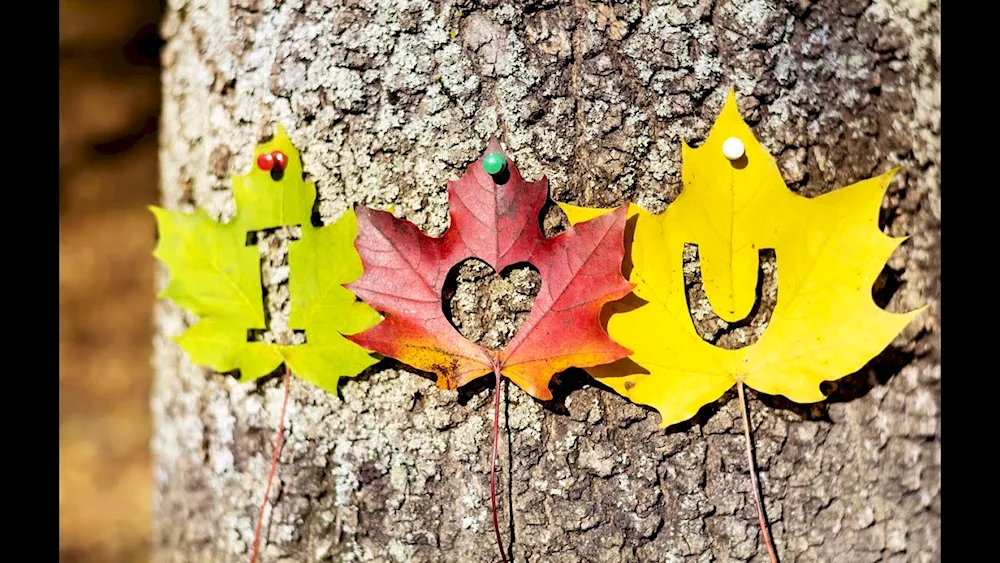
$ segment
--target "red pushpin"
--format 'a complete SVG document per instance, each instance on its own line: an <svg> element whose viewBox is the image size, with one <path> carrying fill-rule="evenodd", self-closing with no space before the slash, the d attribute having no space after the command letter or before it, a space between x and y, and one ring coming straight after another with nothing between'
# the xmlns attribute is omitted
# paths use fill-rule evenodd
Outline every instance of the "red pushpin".
<svg viewBox="0 0 1000 563"><path fill-rule="evenodd" d="M263 153L258 156L257 161L257 165L261 170L266 171L270 171L275 167L276 161L274 157L274 153Z"/></svg>
<svg viewBox="0 0 1000 563"><path fill-rule="evenodd" d="M288 162L287 156L283 152L279 151L273 151L270 155L272 158L273 164L273 168L279 171L284 171L287 166Z"/></svg>

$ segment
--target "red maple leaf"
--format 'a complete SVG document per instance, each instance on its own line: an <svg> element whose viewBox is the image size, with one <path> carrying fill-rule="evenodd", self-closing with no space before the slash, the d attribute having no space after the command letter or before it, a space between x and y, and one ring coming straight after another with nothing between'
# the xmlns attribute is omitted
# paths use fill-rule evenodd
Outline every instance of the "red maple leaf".
<svg viewBox="0 0 1000 563"><path fill-rule="evenodd" d="M526 183L495 139L491 140L484 156L470 165L461 180L448 182L451 225L441 238L428 237L415 226L386 212L357 208L358 230L356 245L365 268L361 278L346 286L385 318L369 330L346 337L359 345L437 375L439 388L453 389L491 372L504 375L538 400L552 399L549 383L553 375L570 367L589 367L608 363L632 354L630 350L612 341L600 323L600 311L604 304L629 294L633 286L621 274L627 206L578 225L550 239L541 232L539 214L548 197L548 178ZM469 258L479 258L499 272L512 265L530 263L537 268L543 282L527 321L503 350L495 353L467 339L444 317L442 289L453 266ZM506 159L506 171L492 175L483 168L483 158L496 151Z"/></svg>

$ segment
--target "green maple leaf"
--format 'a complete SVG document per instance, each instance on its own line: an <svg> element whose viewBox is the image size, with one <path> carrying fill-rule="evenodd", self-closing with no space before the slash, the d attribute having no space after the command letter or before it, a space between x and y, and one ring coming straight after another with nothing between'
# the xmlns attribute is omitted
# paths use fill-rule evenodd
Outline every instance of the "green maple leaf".
<svg viewBox="0 0 1000 563"><path fill-rule="evenodd" d="M340 376L353 376L377 361L368 351L342 337L366 330L380 321L379 313L356 299L343 285L360 278L363 266L354 246L358 224L351 208L336 223L315 228L310 221L316 191L313 183L303 181L301 158L280 124L273 139L255 148L254 163L259 155L281 150L287 157L287 164L279 180L255 165L248 174L233 177L233 191L237 209L235 219L224 224L215 221L202 209L189 213L150 207L157 220L160 237L153 254L170 269L170 283L158 296L170 299L199 317L199 322L175 339L195 363L223 372L240 371L240 381L248 382L270 373L284 361L293 373L334 394ZM246 245L248 232L301 224L301 239L290 242L289 255L291 312L288 325L306 332L306 343L293 346L247 341L248 330L265 328L258 247Z"/></svg>

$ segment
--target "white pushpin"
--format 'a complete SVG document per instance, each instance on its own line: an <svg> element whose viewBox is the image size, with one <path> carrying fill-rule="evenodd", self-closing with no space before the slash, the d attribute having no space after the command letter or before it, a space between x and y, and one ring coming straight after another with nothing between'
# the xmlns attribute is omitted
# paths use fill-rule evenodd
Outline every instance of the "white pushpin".
<svg viewBox="0 0 1000 563"><path fill-rule="evenodd" d="M743 143L738 137L730 137L724 141L722 148L724 156L731 161L737 160L744 156L745 152L745 148Z"/></svg>

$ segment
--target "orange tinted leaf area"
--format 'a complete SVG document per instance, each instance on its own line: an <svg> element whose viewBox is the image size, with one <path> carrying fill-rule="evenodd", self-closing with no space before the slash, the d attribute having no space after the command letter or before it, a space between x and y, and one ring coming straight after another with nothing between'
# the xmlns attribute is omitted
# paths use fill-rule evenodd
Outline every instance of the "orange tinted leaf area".
<svg viewBox="0 0 1000 563"><path fill-rule="evenodd" d="M394 217L391 213L358 207L358 235L356 246L364 266L363 277L346 286L385 317L378 325L347 338L361 346L436 375L439 388L454 389L488 373L502 374L538 400L552 399L549 383L554 374L572 367L591 367L627 357L632 351L612 341L600 322L601 307L628 294L633 286L620 274L624 250L625 205L592 220L581 222L559 235L547 239L541 231L539 215L548 198L548 179L527 182L494 138L482 157L471 164L460 179L448 183L450 226L441 237L429 237L411 223ZM499 273L511 266L529 263L537 268L543 283L524 326L503 349L496 353L463 337L445 316L442 303L445 282L453 267L468 258L479 258Z"/></svg>

